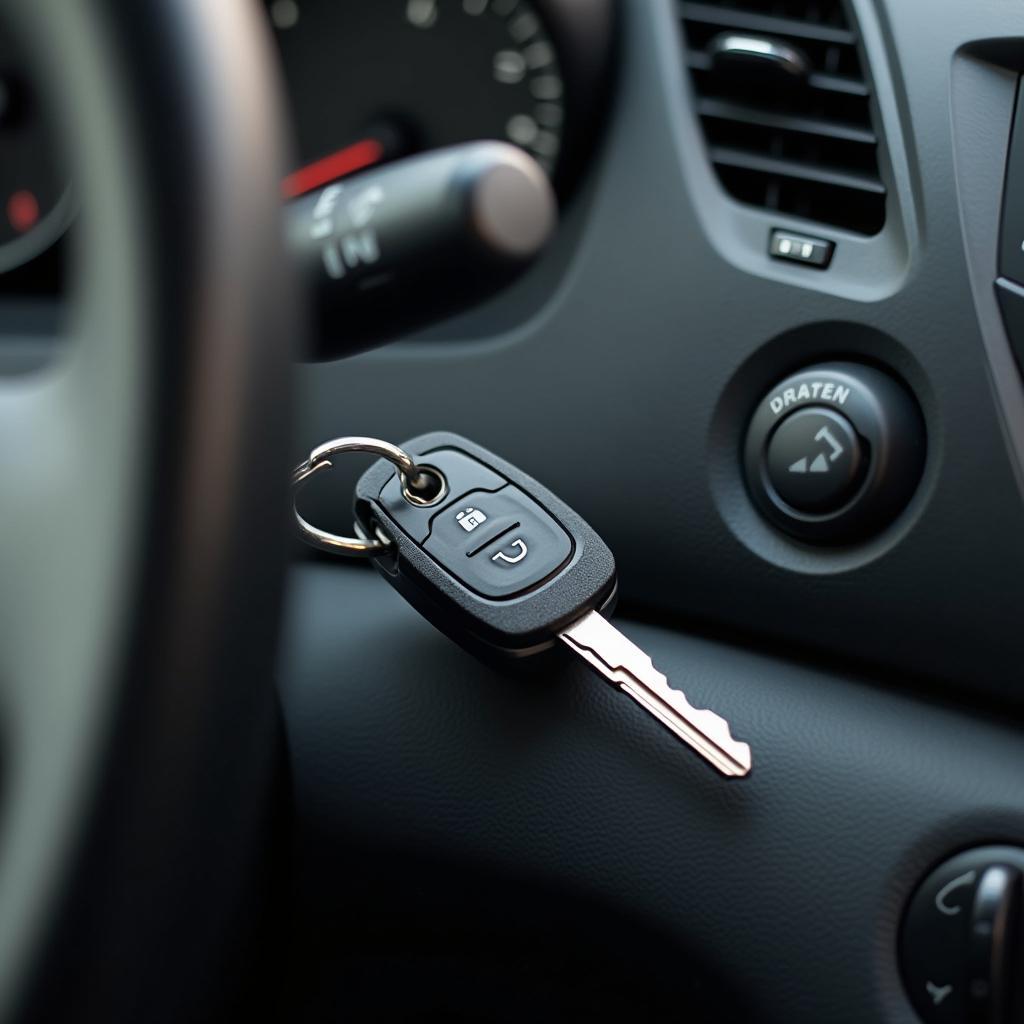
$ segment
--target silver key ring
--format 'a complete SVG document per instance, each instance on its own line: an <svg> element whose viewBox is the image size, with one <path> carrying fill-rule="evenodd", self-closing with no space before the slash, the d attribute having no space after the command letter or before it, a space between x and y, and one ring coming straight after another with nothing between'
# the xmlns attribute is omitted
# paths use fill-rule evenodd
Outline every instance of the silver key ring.
<svg viewBox="0 0 1024 1024"><path fill-rule="evenodd" d="M293 470L291 481L293 496L297 497L299 491L316 474L332 466L331 455L350 453L370 453L384 458L397 468L403 497L412 504L423 507L437 504L447 493L447 483L440 473L430 467L420 467L409 454L397 446L375 438L352 436L337 438L323 443L312 450L307 458ZM348 537L325 531L308 522L298 511L297 505L293 503L293 511L299 534L310 545L321 550L353 557L373 556L385 552L391 545L391 541L379 527L375 527L375 537L368 537L357 523L355 529L358 536ZM427 496L417 492L427 490Z"/></svg>

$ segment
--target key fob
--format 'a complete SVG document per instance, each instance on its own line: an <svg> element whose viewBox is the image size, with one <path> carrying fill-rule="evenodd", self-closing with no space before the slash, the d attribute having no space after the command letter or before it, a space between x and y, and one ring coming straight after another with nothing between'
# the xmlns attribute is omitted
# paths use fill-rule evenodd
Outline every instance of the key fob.
<svg viewBox="0 0 1024 1024"><path fill-rule="evenodd" d="M554 645L561 630L591 610L611 612L617 591L614 556L598 534L556 495L521 470L466 438L447 432L431 432L402 443L419 465L437 474L441 484L429 501L404 489L396 469L384 459L372 465L358 481L355 496L355 521L369 538L382 532L391 542L387 551L373 559L378 570L419 612L457 643L523 657Z"/></svg>

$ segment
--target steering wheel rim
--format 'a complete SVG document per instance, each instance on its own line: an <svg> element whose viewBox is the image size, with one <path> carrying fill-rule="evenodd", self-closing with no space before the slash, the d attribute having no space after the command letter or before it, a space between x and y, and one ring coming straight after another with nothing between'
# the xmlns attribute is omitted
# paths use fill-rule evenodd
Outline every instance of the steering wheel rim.
<svg viewBox="0 0 1024 1024"><path fill-rule="evenodd" d="M267 820L276 724L270 673L285 545L288 362L296 321L277 217L282 146L277 86L258 6L239 0L32 0L4 0L0 8L56 99L82 209L69 345L49 369L34 378L0 381L0 455L5 523L0 538L0 687L4 763L0 842L0 1020L12 1015L85 1019L197 1019L207 1012L253 876L247 868Z"/></svg>

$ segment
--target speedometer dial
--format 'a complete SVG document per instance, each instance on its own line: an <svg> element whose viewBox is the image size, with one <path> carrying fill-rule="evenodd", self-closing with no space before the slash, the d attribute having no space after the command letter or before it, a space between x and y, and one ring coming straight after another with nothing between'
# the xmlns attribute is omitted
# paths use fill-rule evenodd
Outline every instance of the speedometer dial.
<svg viewBox="0 0 1024 1024"><path fill-rule="evenodd" d="M51 122L29 78L20 67L15 48L5 33L0 33L0 138L3 144L3 158L0 162L0 274L26 263L49 247L65 229L70 218L70 196L53 141Z"/></svg>
<svg viewBox="0 0 1024 1024"><path fill-rule="evenodd" d="M581 16L581 4L564 5L555 0L316 0L273 0L268 7L283 57L290 95L300 166L317 170L293 182L292 195L325 182L338 171L369 163L470 140L502 138L528 151L560 184L565 177L566 151L576 145L589 116L579 111L582 89L595 94L593 51L582 60L570 51L574 45L608 48L593 37L596 29L607 32L607 4L598 0Z"/></svg>

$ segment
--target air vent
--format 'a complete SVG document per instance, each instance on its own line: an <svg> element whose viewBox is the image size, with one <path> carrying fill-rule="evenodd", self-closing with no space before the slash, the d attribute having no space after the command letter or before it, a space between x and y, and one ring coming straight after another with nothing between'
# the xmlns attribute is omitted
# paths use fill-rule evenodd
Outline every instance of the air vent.
<svg viewBox="0 0 1024 1024"><path fill-rule="evenodd" d="M868 80L861 65L856 31L847 14L844 0L683 0L679 6L698 109L712 162L724 189L741 202L869 235L879 233L885 222L886 189L879 172L877 135L873 128Z"/></svg>

